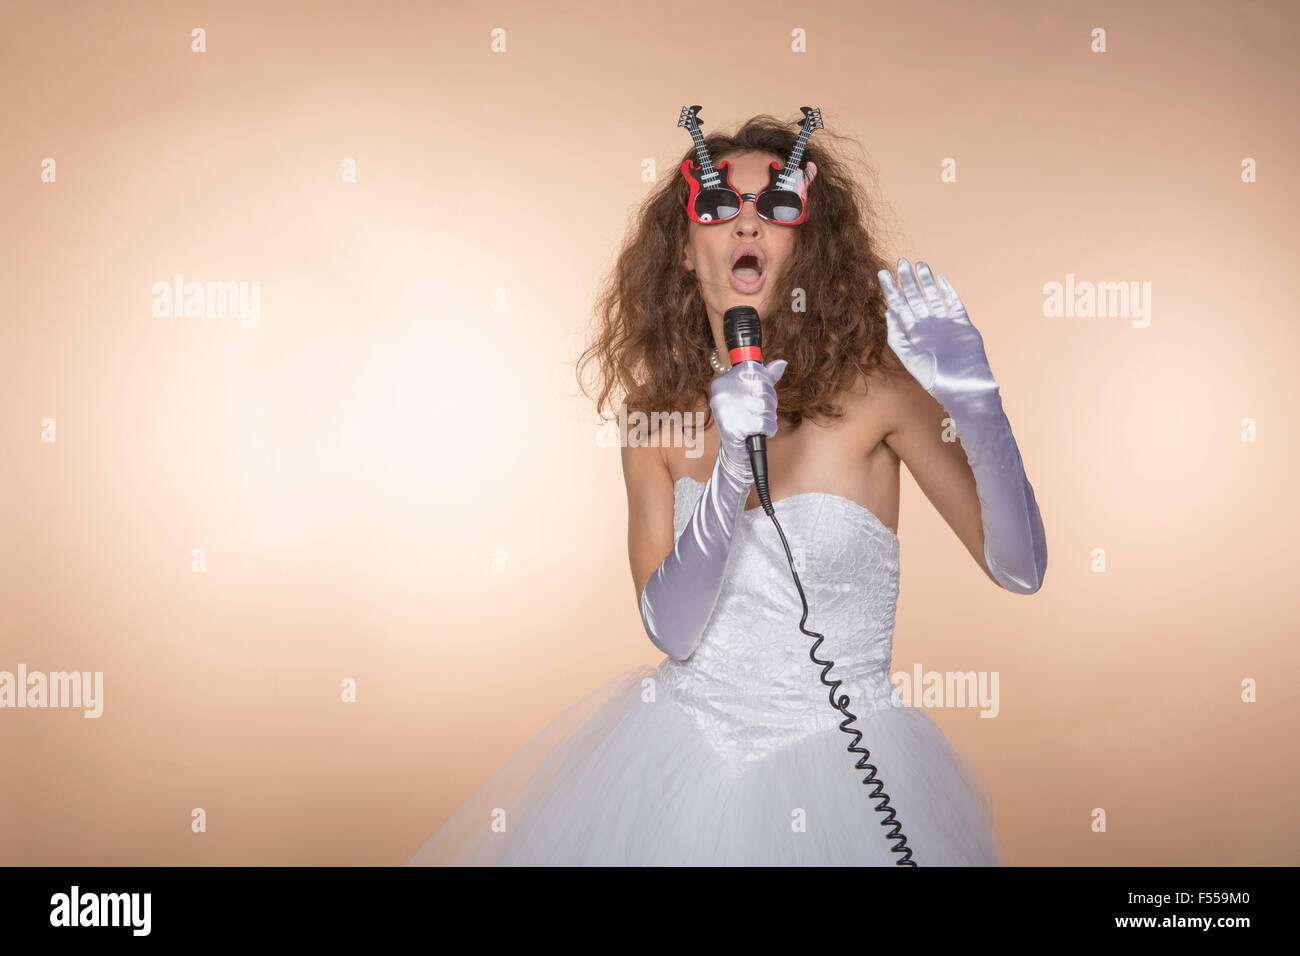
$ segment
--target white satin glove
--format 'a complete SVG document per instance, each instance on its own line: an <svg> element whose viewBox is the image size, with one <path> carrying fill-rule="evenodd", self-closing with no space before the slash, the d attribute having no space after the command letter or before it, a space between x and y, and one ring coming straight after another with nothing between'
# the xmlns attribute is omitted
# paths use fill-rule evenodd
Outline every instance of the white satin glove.
<svg viewBox="0 0 1300 956"><path fill-rule="evenodd" d="M1047 564L1047 549L1041 517L988 362L980 333L972 324L951 283L940 273L937 283L925 262L917 262L916 275L905 257L897 264L901 293L887 269L877 273L888 304L888 343L907 369L950 415L975 477L985 540L985 561L990 572L1004 589L1026 595L1041 588Z"/></svg>
<svg viewBox="0 0 1300 956"><path fill-rule="evenodd" d="M717 459L689 520L670 553L652 575L642 593L640 605L644 629L656 647L677 660L688 659L699 644L720 593L735 527L744 508L753 479L745 441L749 435L762 434L771 437L777 431L775 382L779 381L787 365L786 360L775 360L766 366L753 361L740 363L712 381L710 407L719 431L720 443Z"/></svg>

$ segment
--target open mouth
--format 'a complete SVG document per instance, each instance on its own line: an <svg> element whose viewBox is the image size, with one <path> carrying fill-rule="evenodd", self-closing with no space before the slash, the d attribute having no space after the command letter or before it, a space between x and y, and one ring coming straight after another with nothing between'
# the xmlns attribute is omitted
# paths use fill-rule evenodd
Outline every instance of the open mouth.
<svg viewBox="0 0 1300 956"><path fill-rule="evenodd" d="M735 247L731 254L729 277L730 284L735 291L743 295L758 295L765 283L766 255L762 248L755 243L745 243Z"/></svg>
<svg viewBox="0 0 1300 956"><path fill-rule="evenodd" d="M732 274L743 283L754 283L763 275L763 263L754 254L744 254L732 265Z"/></svg>

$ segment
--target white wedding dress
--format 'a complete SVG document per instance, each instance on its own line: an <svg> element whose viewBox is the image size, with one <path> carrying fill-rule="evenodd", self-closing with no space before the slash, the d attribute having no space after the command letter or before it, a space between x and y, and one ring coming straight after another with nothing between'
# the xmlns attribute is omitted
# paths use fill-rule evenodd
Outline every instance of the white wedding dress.
<svg viewBox="0 0 1300 956"><path fill-rule="evenodd" d="M892 865L899 859L856 762L817 666L808 658L812 640L798 630L802 608L776 528L760 508L741 514L720 596L699 646L690 659L637 667L610 681L563 713L512 757L422 847L407 865ZM904 705L889 678L899 575L899 540L873 513L845 497L814 491L777 500L774 507L791 547L810 608L807 628L826 635L817 656L836 662L828 677L841 680L859 731L918 865L1003 865L1009 862L993 823L989 791L978 769L957 752L924 710ZM686 476L675 484L675 535L685 528L704 484Z"/></svg>

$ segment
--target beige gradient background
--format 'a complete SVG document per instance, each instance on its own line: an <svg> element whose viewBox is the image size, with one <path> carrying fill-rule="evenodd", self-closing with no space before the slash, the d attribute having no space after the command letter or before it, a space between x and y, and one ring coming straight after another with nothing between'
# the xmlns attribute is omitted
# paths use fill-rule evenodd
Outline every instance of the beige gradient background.
<svg viewBox="0 0 1300 956"><path fill-rule="evenodd" d="M667 176L690 139L674 125L683 104L703 103L706 129L820 105L828 128L854 136L875 168L891 257L923 258L950 276L982 333L1048 530L1051 569L1040 594L1020 598L992 586L904 471L901 583L894 670L999 671L1001 712L931 711L991 784L998 827L1015 864L1294 864L1299 862L1295 560L1295 354L1297 11L1292 3L908 3L601 4L461 3L5 3L0 53L3 316L0 669L104 671L105 712L97 721L70 710L0 710L0 862L12 864L401 864L517 748L566 707L624 669L661 658L642 632L626 555L626 504L617 450L598 446L592 408L572 376L599 283L642 196L644 158ZM189 280L261 282L261 321L153 317L151 286L180 272ZM1044 318L1043 284L1078 279L1151 282L1151 327L1120 318ZM1258 161L1258 183L1240 181L1243 157ZM345 678L358 681L358 703L339 702ZM1107 30L1108 53L1089 52L1096 27ZM42 419L57 420L57 443L41 443ZM189 51L194 27L206 29L207 53ZM189 831L194 807L207 811L207 833ZM344 158L356 159L358 183L340 182ZM207 573L191 572L193 548L206 548ZM507 53L489 51L495 27L506 29ZM807 31L807 53L790 52L793 29ZM957 183L938 178L946 157L957 160ZM1258 703L1240 701L1245 679L1258 681ZM44 158L57 161L57 183L40 181ZM1106 809L1107 832L1091 832L1093 808ZM340 440L342 419L356 421L356 443Z"/></svg>

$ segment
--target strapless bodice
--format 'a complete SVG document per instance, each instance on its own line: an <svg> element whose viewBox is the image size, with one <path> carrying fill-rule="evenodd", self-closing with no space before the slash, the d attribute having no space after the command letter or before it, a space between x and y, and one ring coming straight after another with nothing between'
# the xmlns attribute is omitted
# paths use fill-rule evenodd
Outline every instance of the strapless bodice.
<svg viewBox="0 0 1300 956"><path fill-rule="evenodd" d="M719 598L696 652L685 662L667 658L658 666L659 681L738 774L769 754L813 733L836 729L843 717L830 706L829 693L808 653L814 640L798 630L802 607L776 527L760 507L740 515ZM889 679L894 621L899 585L899 543L896 535L868 509L839 495L811 491L774 501L774 508L790 546L809 607L808 629L825 635L816 656L836 662L827 679L844 681L838 693L850 695L849 710L865 722L878 707L904 706ZM675 485L674 535L681 535L703 490L703 483L684 475Z"/></svg>

